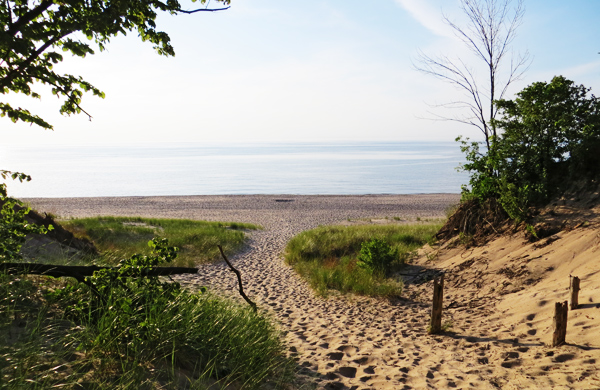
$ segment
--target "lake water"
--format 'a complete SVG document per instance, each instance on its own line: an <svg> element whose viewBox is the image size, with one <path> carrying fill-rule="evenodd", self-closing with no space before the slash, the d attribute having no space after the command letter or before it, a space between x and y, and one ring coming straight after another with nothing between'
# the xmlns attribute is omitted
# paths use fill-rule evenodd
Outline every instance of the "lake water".
<svg viewBox="0 0 600 390"><path fill-rule="evenodd" d="M34 179L27 183L9 182L9 195L20 197L64 197L246 194L299 194L303 195L326 194L404 194L427 193L459 193L461 184L468 183L467 175L455 169L464 159L456 142L407 142L357 143L289 143L250 145L204 145L200 143L128 146L0 147L0 168L27 173Z"/></svg>

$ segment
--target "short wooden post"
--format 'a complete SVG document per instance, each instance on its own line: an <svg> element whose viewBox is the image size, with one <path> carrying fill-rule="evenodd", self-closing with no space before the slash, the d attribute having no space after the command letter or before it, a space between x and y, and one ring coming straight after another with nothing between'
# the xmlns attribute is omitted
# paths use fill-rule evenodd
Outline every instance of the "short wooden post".
<svg viewBox="0 0 600 390"><path fill-rule="evenodd" d="M567 327L568 313L568 307L567 300L563 302L556 302L555 305L554 326L553 341L552 346L555 347L559 346L565 343Z"/></svg>
<svg viewBox="0 0 600 390"><path fill-rule="evenodd" d="M571 310L573 310L578 308L578 294L580 290L580 280L577 276L572 276L570 282L570 306Z"/></svg>
<svg viewBox="0 0 600 390"><path fill-rule="evenodd" d="M429 333L434 334L440 333L442 328L441 323L442 315L443 297L444 275L441 275L441 277L434 280L434 287L433 302L431 318Z"/></svg>

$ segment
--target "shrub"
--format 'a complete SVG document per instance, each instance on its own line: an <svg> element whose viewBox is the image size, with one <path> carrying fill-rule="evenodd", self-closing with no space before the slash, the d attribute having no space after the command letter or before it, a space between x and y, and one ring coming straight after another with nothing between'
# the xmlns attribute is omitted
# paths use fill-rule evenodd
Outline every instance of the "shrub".
<svg viewBox="0 0 600 390"><path fill-rule="evenodd" d="M21 246L25 243L26 235L34 233L40 234L44 234L49 230L53 229L52 224L47 228L28 223L26 217L30 210L29 208L23 206L22 202L7 195L7 187L3 182L0 186L0 262L6 262L18 260L22 258L20 252ZM22 173L0 170L0 176L4 179L9 177L14 180L25 181L31 180L31 177Z"/></svg>
<svg viewBox="0 0 600 390"><path fill-rule="evenodd" d="M389 271L393 262L398 259L398 254L397 250L393 248L386 242L378 238L375 238L362 244L357 264L361 268L365 269L371 273L376 272L384 275L389 273Z"/></svg>

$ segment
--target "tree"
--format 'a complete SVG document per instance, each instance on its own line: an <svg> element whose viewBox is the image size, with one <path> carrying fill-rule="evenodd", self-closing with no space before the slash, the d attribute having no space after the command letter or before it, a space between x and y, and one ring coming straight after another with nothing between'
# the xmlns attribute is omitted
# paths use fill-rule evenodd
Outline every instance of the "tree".
<svg viewBox="0 0 600 390"><path fill-rule="evenodd" d="M600 172L600 105L600 99L589 93L590 89L582 85L578 85L562 76L555 76L550 83L536 82L519 92L515 100L500 100L495 103L501 117L493 123L503 132L498 142L498 153L501 158L499 166L500 176L504 182L517 188L528 188L528 203L544 203L577 179L596 179Z"/></svg>
<svg viewBox="0 0 600 390"><path fill-rule="evenodd" d="M512 219L521 221L527 218L528 208L532 206L542 206L578 181L597 183L600 177L600 100L590 93L590 89L578 84L561 76L555 76L550 83L536 82L518 92L514 100L499 100L495 102L499 117L491 122L500 133L494 141L494 154L483 155L479 151L479 144L475 142L471 144L463 143L462 151L466 153L467 163L463 166L470 174L470 189L463 188L463 195L466 199L474 198L481 203L489 199L496 199Z"/></svg>
<svg viewBox="0 0 600 390"><path fill-rule="evenodd" d="M83 112L91 118L82 108L81 101L84 91L104 98L103 92L79 76L58 73L53 70L53 66L63 61L63 51L75 56L84 57L95 53L90 43L84 42L80 38L87 37L101 52L112 37L136 30L142 41L151 41L159 55L173 56L174 52L168 34L157 30L155 21L158 10L175 14L217 10L209 8L202 8L194 10L183 10L177 0L71 0L2 0L0 7L0 23L3 27L0 31L0 92L5 96L10 93L20 93L35 98L40 98L40 94L32 89L35 83L50 86L53 93L63 100L60 112L67 115ZM51 130L53 126L40 117L21 107L15 108L8 103L0 101L0 116L6 116L14 122L21 121L34 124ZM231 0L216 0L228 5ZM199 0L204 5L207 0Z"/></svg>
<svg viewBox="0 0 600 390"><path fill-rule="evenodd" d="M513 57L509 49L516 35L516 30L521 24L524 13L523 0L518 0L514 8L511 0L461 0L461 8L467 19L467 25L460 26L444 15L444 20L452 29L456 35L475 55L477 59L483 62L487 71L485 78L480 78L464 59L454 59L444 55L433 57L420 52L418 59L417 70L452 84L464 92L464 98L443 105L447 107L465 109L467 113L461 116L447 117L437 115L439 119L455 121L477 127L484 134L487 150L491 150L493 139L498 135L493 121L497 114L497 109L494 105L495 100L504 98L509 86L521 77L529 62L527 53ZM503 66L509 56L511 61L507 70L503 72Z"/></svg>

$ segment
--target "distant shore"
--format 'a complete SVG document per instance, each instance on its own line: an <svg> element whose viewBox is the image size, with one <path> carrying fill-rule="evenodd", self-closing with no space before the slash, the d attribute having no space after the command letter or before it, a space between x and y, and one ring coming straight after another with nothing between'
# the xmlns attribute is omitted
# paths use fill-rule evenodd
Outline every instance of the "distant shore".
<svg viewBox="0 0 600 390"><path fill-rule="evenodd" d="M460 194L436 194L378 195L218 195L172 196L102 197L70 198L22 198L33 208L41 212L51 213L62 218L75 218L105 215L120 216L136 216L158 218L178 218L251 222L268 225L282 218L303 219L314 215L322 224L326 219L331 223L338 221L356 218L400 218L404 219L425 218L444 218L448 207L459 202Z"/></svg>

